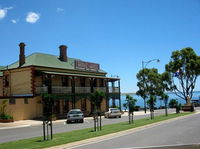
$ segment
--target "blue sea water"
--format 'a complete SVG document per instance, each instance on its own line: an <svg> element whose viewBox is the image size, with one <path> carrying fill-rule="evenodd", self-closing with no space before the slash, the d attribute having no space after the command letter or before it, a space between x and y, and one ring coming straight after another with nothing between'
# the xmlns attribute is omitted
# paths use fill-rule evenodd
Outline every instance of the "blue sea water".
<svg viewBox="0 0 200 149"><path fill-rule="evenodd" d="M171 99L175 99L179 102L178 103L184 104L186 103L185 100L182 99L177 96L173 93L167 93L169 97L168 102L168 104ZM133 98L137 99L136 105L142 107L140 108L144 108L144 102L143 98L140 98L142 97L135 95L137 94L130 94ZM192 100L200 100L200 91L197 91L193 92L193 95ZM161 100L157 99L156 103L156 107L164 106L164 102ZM123 96L122 94L121 99L121 105L122 109L124 109L123 105L126 101L126 96ZM118 103L116 99L116 105L119 106L119 101ZM110 106L111 104L111 99L110 101Z"/></svg>

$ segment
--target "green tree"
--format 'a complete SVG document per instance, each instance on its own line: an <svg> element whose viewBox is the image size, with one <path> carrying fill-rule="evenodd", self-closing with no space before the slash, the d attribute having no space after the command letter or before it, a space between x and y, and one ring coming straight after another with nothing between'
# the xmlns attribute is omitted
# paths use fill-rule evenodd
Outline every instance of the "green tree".
<svg viewBox="0 0 200 149"><path fill-rule="evenodd" d="M94 131L101 130L102 126L101 125L101 103L103 99L105 96L104 92L102 92L97 90L91 94L91 99L92 105L94 105L93 117L94 121Z"/></svg>
<svg viewBox="0 0 200 149"><path fill-rule="evenodd" d="M128 108L128 107L127 103L124 103L123 106L125 108L125 112Z"/></svg>
<svg viewBox="0 0 200 149"><path fill-rule="evenodd" d="M167 105L169 96L163 92L163 93L160 97L161 100L164 100L165 108L165 115L168 116Z"/></svg>
<svg viewBox="0 0 200 149"><path fill-rule="evenodd" d="M151 119L155 118L154 117L153 115L154 109L154 104L156 100L155 100L158 95L159 97L162 91L161 88L162 90L161 76L158 72L158 70L154 68L150 69L145 68L145 69L140 70L137 74L137 77L138 81L137 85L139 89L137 92L137 95L141 96L143 98L150 98L149 102L150 106Z"/></svg>
<svg viewBox="0 0 200 149"><path fill-rule="evenodd" d="M200 56L197 56L197 55L193 49L189 47L185 48L181 49L183 50L177 50L172 52L171 59L169 63L165 65L166 73L167 71L170 75L170 77L168 81L168 85L169 85L171 90L179 97L185 100L187 105L190 105L190 99L192 98L193 94L193 90L194 90L197 78L199 76L200 72Z"/></svg>
<svg viewBox="0 0 200 149"><path fill-rule="evenodd" d="M169 106L171 108L177 108L175 107L179 104L178 103L176 99L172 99L171 101L170 99Z"/></svg>
<svg viewBox="0 0 200 149"><path fill-rule="evenodd" d="M160 95L160 100L163 100L165 105L165 115L168 116L168 113L167 108L168 106L167 107L168 102L168 100L169 96L165 93L168 91L170 91L170 87L168 83L170 79L170 74L167 72L165 72L161 74L160 90L159 97Z"/></svg>
<svg viewBox="0 0 200 149"><path fill-rule="evenodd" d="M137 99L135 99L131 96L130 95L126 95L126 104L129 110L129 115L128 113L129 117L129 124L133 123L133 114L135 106L135 104L137 101Z"/></svg>
<svg viewBox="0 0 200 149"><path fill-rule="evenodd" d="M91 101L94 106L94 112L101 111L101 103L103 99L105 96L104 92L102 92L98 90L97 90L91 94Z"/></svg>

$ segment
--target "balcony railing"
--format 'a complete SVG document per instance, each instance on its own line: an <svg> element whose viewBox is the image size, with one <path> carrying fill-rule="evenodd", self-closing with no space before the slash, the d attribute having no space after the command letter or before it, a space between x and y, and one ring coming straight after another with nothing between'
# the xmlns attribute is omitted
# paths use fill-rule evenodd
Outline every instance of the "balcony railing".
<svg viewBox="0 0 200 149"><path fill-rule="evenodd" d="M120 92L119 87L109 87L109 93L119 93Z"/></svg>
<svg viewBox="0 0 200 149"><path fill-rule="evenodd" d="M48 91L48 87L44 86L46 87L36 87L36 93L38 94L47 93Z"/></svg>
<svg viewBox="0 0 200 149"><path fill-rule="evenodd" d="M52 93L57 94L62 94L71 93L72 91L71 87L64 87L56 86L52 86ZM44 93L48 93L48 87L44 86L46 87L36 87L36 93L39 94Z"/></svg>
<svg viewBox="0 0 200 149"><path fill-rule="evenodd" d="M94 87L94 91L99 90L97 91L106 92L106 87Z"/></svg>
<svg viewBox="0 0 200 149"><path fill-rule="evenodd" d="M75 93L90 93L91 91L91 87L75 87Z"/></svg>
<svg viewBox="0 0 200 149"><path fill-rule="evenodd" d="M72 93L72 87L68 87L56 86L52 86L52 93L57 94L63 94ZM75 93L91 93L91 87L75 87ZM48 87L44 86L46 87L36 87L36 92L37 94L48 93ZM109 87L108 90L109 88L109 93L119 93L119 87ZM94 87L94 91L98 90L104 92L106 92L106 87Z"/></svg>
<svg viewBox="0 0 200 149"><path fill-rule="evenodd" d="M62 94L71 93L72 92L72 88L70 87L63 87L57 86L53 86L52 89L52 93L58 94Z"/></svg>

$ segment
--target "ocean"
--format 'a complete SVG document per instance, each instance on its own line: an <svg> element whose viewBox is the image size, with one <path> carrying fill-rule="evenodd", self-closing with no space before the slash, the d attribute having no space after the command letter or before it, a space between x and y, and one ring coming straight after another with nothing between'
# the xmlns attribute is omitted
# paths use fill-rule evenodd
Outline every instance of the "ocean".
<svg viewBox="0 0 200 149"><path fill-rule="evenodd" d="M171 99L175 99L179 102L178 103L184 104L186 103L185 100L182 99L177 96L173 93L167 93L169 97L168 102L168 104ZM137 99L136 106L141 106L139 107L144 108L144 102L143 98L140 98L142 97L135 95L137 94L130 94L133 98ZM200 100L200 91L194 91L193 94L192 100ZM157 108L161 106L164 106L164 101L157 99L156 104L156 106ZM126 101L126 97L127 96L123 95L121 97L121 102L122 106L121 104L122 109L124 109L123 105ZM117 99L116 101L116 105L119 106L119 103ZM110 99L110 106L112 102L111 101Z"/></svg>

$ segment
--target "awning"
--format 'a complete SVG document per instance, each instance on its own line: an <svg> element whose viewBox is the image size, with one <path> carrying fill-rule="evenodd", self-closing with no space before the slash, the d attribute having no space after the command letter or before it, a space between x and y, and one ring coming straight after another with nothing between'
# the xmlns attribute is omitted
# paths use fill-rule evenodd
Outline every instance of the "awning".
<svg viewBox="0 0 200 149"><path fill-rule="evenodd" d="M81 77L93 78L108 79L110 81L116 81L121 79L119 78L111 78L103 76L88 75L80 74L67 73L61 72L55 72L45 71L41 71L45 74L60 75L70 76Z"/></svg>

